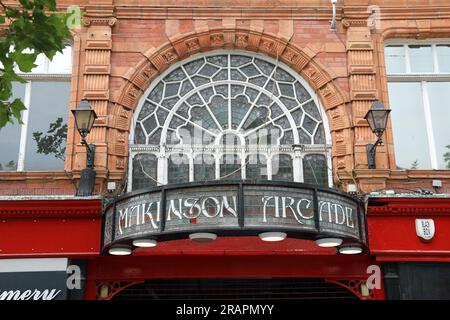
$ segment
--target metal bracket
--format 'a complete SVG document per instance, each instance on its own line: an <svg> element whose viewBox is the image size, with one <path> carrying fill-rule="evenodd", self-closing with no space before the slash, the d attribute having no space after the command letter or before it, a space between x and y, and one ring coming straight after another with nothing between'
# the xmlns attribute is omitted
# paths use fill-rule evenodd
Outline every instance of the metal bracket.
<svg viewBox="0 0 450 320"><path fill-rule="evenodd" d="M86 168L82 170L80 178L79 186L77 192L77 196L89 196L93 194L94 189L96 174L94 168L95 148L95 144L87 144L85 141L81 143L86 146L86 152L87 156L86 161Z"/></svg>
<svg viewBox="0 0 450 320"><path fill-rule="evenodd" d="M370 144L366 145L366 149L368 164L368 168L371 169L375 169L376 167L376 147L382 143L382 141L380 138L374 143L376 144Z"/></svg>

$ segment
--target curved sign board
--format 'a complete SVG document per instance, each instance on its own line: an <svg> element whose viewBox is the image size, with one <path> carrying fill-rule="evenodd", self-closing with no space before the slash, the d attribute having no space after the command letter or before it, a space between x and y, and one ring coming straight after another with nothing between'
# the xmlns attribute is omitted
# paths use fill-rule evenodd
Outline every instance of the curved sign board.
<svg viewBox="0 0 450 320"><path fill-rule="evenodd" d="M197 183L165 186L133 192L116 199L105 208L104 235L104 248L120 243L130 243L133 239L146 238L153 238L160 241L185 238L192 232L211 232L224 236L254 235L266 231L284 231L291 237L314 239L318 236L336 236L354 242L365 243L365 224L363 212L357 200L337 190L297 183L288 183L269 181L255 183L243 181L213 182L205 184Z"/></svg>

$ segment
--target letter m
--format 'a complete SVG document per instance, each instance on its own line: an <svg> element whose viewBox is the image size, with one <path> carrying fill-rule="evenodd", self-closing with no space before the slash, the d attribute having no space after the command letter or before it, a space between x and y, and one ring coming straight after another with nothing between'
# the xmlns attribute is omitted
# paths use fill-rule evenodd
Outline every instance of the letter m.
<svg viewBox="0 0 450 320"><path fill-rule="evenodd" d="M0 300L18 300L20 295L21 294L19 290L14 291L12 290L8 291L3 291L0 295Z"/></svg>

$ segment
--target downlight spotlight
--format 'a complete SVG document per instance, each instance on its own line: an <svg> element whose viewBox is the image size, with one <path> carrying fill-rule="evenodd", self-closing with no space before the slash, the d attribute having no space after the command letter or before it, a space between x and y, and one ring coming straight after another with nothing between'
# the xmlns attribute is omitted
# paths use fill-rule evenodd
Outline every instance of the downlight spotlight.
<svg viewBox="0 0 450 320"><path fill-rule="evenodd" d="M109 249L109 254L112 255L121 256L130 255L132 252L131 248L127 246L117 246Z"/></svg>
<svg viewBox="0 0 450 320"><path fill-rule="evenodd" d="M271 242L281 241L285 239L287 235L286 233L282 232L263 232L265 233L260 233L259 236L261 240Z"/></svg>
<svg viewBox="0 0 450 320"><path fill-rule="evenodd" d="M315 240L316 244L321 247L336 247L342 244L343 240L339 238L328 237L326 238L320 238Z"/></svg>
<svg viewBox="0 0 450 320"><path fill-rule="evenodd" d="M135 239L137 240L133 240L132 244L136 247L145 248L153 247L157 246L157 241L152 239Z"/></svg>
<svg viewBox="0 0 450 320"><path fill-rule="evenodd" d="M362 253L362 248L358 245L344 245L340 247L339 248L339 253L342 254L350 255L354 254L358 254Z"/></svg>
<svg viewBox="0 0 450 320"><path fill-rule="evenodd" d="M192 241L199 242L211 242L217 239L217 235L213 233L193 233L189 235L189 237Z"/></svg>

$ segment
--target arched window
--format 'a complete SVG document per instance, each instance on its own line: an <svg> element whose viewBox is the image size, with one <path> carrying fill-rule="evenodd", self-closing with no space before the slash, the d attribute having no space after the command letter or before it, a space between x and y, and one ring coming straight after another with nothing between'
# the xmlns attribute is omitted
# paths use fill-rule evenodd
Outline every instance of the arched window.
<svg viewBox="0 0 450 320"><path fill-rule="evenodd" d="M142 98L134 118L134 126L130 139L130 154L132 159L138 154L151 154L158 159L157 177L153 177L151 169L143 174L134 168L136 161L131 161L129 186L134 189L144 184L140 181L151 176L160 184L197 181L232 179L264 179L302 182L311 175L310 169L305 168L304 159L308 154L321 155L325 161L309 161L321 167L314 170L327 177L330 173L327 165L329 145L327 124L314 93L304 81L284 64L259 54L230 50L198 55L176 64L156 79ZM177 159L173 161L174 154Z"/></svg>
<svg viewBox="0 0 450 320"><path fill-rule="evenodd" d="M177 153L170 155L168 163L168 183L181 183L189 181L189 169L190 165L188 157L186 155Z"/></svg>
<svg viewBox="0 0 450 320"><path fill-rule="evenodd" d="M291 155L285 154L277 154L279 155L275 155L272 159L272 179L274 180L285 181L293 181L293 163Z"/></svg>
<svg viewBox="0 0 450 320"><path fill-rule="evenodd" d="M267 173L267 158L265 155L261 154L252 154L247 157L246 162L246 179L251 180L266 180L268 176Z"/></svg>
<svg viewBox="0 0 450 320"><path fill-rule="evenodd" d="M158 185L157 184L157 159L155 155L151 154L138 154L133 157L132 163L133 171L133 181L132 187L134 190Z"/></svg>

